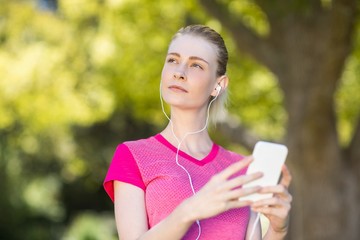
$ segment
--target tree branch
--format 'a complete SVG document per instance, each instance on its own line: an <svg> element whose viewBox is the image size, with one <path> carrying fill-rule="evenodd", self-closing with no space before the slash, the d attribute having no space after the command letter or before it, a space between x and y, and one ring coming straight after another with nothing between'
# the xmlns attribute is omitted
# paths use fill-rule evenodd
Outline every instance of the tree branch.
<svg viewBox="0 0 360 240"><path fill-rule="evenodd" d="M259 0L255 0L256 4L265 12L268 18L270 23L274 22L275 20L280 18L287 14L290 14L289 10L291 9L288 6L291 1L277 1Z"/></svg>
<svg viewBox="0 0 360 240"><path fill-rule="evenodd" d="M333 6L336 7L338 5L342 5L346 6L345 5L354 7L355 9L356 7L357 0L333 0Z"/></svg>
<svg viewBox="0 0 360 240"><path fill-rule="evenodd" d="M228 115L225 119L217 124L217 127L222 134L232 141L240 144L248 150L251 152L255 144L259 139L260 138L254 135L256 134L250 133L250 132L246 127L242 126L238 120L233 116Z"/></svg>
<svg viewBox="0 0 360 240"><path fill-rule="evenodd" d="M356 18L358 11L356 4L356 0L333 0L332 8L329 11L327 16L329 23L327 27L328 35L328 40L324 41L323 48L324 52L331 50L331 57L325 58L322 64L328 71L324 72L322 76L319 80L318 85L320 92L326 92L328 89L328 93L332 95L336 90L347 58L352 50L355 31ZM323 25L321 27L325 28L327 26Z"/></svg>
<svg viewBox="0 0 360 240"><path fill-rule="evenodd" d="M351 40L353 36L355 25L356 15L358 14L358 10L356 0L334 0L333 5L330 11L331 24L330 27L332 30L331 43L332 45L330 49L334 50L339 44L339 42L347 42L351 43ZM351 44L347 44L347 48L339 48L335 50L342 52L346 57L351 49Z"/></svg>
<svg viewBox="0 0 360 240"><path fill-rule="evenodd" d="M272 69L272 65L273 66L276 59L276 53L270 43L266 39L261 37L243 23L239 18L235 18L229 11L227 5L219 3L218 1L210 0L200 0L200 2L207 11L211 15L219 20L223 25L233 36L238 48L245 53L249 54L251 56L260 63Z"/></svg>
<svg viewBox="0 0 360 240"><path fill-rule="evenodd" d="M310 10L313 15L317 15L323 9L322 5L321 0L309 0L287 1L279 1L259 0L255 0L256 4L265 12L271 25L281 19L295 14L299 15L299 13L302 12L300 15L308 15Z"/></svg>

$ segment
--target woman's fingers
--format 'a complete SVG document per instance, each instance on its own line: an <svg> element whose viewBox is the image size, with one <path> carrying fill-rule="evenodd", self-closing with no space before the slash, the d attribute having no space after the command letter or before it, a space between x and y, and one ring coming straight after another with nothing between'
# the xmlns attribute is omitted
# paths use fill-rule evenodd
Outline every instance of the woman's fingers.
<svg viewBox="0 0 360 240"><path fill-rule="evenodd" d="M260 212L264 214L271 215L281 218L285 219L289 212L291 208L292 197L285 186L280 184L276 186L271 186L262 188L262 189L258 192L263 194L268 193L270 193L274 194L273 197L257 201L251 204L251 207L253 211Z"/></svg>
<svg viewBox="0 0 360 240"><path fill-rule="evenodd" d="M259 212L266 215L271 215L280 219L286 219L291 208L291 206L290 202L280 198L274 197L258 201L251 204L251 210L255 212Z"/></svg>
<svg viewBox="0 0 360 240"><path fill-rule="evenodd" d="M247 175L242 175L229 180L227 182L224 186L224 188L228 190L233 189L239 187L240 187L244 184L251 182L262 177L263 175L263 173L259 172L255 173L254 173Z"/></svg>
<svg viewBox="0 0 360 240"><path fill-rule="evenodd" d="M252 203L249 201L240 201L236 199L237 200L232 200L227 202L227 210L237 208L246 207L244 206L248 206Z"/></svg>
<svg viewBox="0 0 360 240"><path fill-rule="evenodd" d="M261 194L270 194L268 193L275 194L272 196L279 198L280 198L290 203L292 202L292 197L288 190L285 186L278 184L280 185L264 187L260 189L258 193ZM261 204L266 205L266 199L265 199L255 202L258 203L260 206Z"/></svg>
<svg viewBox="0 0 360 240"><path fill-rule="evenodd" d="M283 206L288 205L291 203L288 200L276 197L272 197L270 198L264 199L254 202L251 206L255 208L260 207L265 207L263 206L270 207L279 207Z"/></svg>
<svg viewBox="0 0 360 240"><path fill-rule="evenodd" d="M272 186L267 186L262 188L260 192L261 193L265 193L263 194L270 193L281 195L288 195L289 193L287 187L283 186L285 185L279 184L278 185Z"/></svg>
<svg viewBox="0 0 360 240"><path fill-rule="evenodd" d="M289 187L291 182L292 178L291 174L287 166L284 164L282 167L282 177L280 183L282 185L283 185L287 188Z"/></svg>
<svg viewBox="0 0 360 240"><path fill-rule="evenodd" d="M224 170L215 176L223 180L225 180L249 165L253 160L253 157L249 156L250 157L245 157L245 158L231 165Z"/></svg>
<svg viewBox="0 0 360 240"><path fill-rule="evenodd" d="M277 218L286 219L287 216L290 209L290 205L284 205L284 206L280 208L281 207L266 207L268 206L260 207L251 207L252 211L261 213L267 215L271 215L277 217Z"/></svg>
<svg viewBox="0 0 360 240"><path fill-rule="evenodd" d="M231 200L235 200L240 201L239 198L242 197L256 193L262 188L258 186L254 186L256 187L242 188L240 188L229 191L223 194L223 198L227 201ZM246 201L241 201L245 203L250 204L253 202L249 200L244 200Z"/></svg>

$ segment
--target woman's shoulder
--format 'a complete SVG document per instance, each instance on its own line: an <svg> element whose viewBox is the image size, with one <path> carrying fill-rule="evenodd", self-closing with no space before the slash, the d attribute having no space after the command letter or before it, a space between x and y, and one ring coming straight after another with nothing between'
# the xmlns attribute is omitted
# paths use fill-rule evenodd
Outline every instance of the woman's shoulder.
<svg viewBox="0 0 360 240"><path fill-rule="evenodd" d="M142 146L146 146L154 144L155 136L150 136L148 137L139 139L129 140L123 142L119 144L119 146L124 145L128 147L132 147L134 146L138 147Z"/></svg>
<svg viewBox="0 0 360 240"><path fill-rule="evenodd" d="M145 138L139 139L126 141L119 144L117 148L124 149L125 147L127 151L128 151L133 155L149 154L153 152L161 152L163 149L163 147L156 138L158 134Z"/></svg>

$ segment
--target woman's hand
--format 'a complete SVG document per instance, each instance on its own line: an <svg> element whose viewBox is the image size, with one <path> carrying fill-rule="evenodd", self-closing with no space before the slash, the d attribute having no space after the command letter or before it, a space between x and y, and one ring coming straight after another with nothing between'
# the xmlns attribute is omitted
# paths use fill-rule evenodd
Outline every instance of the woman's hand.
<svg viewBox="0 0 360 240"><path fill-rule="evenodd" d="M267 187L262 188L258 193L273 193L273 197L271 198L261 200L254 202L251 206L253 211L261 213L265 215L269 219L270 223L271 230L277 233L287 233L289 213L291 206L292 197L288 190L292 177L287 167L283 164L282 171L282 178L279 184L275 186Z"/></svg>
<svg viewBox="0 0 360 240"><path fill-rule="evenodd" d="M232 178L231 177L242 169L248 166L252 161L252 157L248 157L231 165L219 173L213 176L203 187L197 194L189 198L182 203L183 206L190 215L192 221L208 218L214 216L231 209L243 207L251 204L251 201L240 201L239 198L259 191L261 187L241 188L242 185L249 182L262 177L262 173L256 173L249 175L243 175Z"/></svg>

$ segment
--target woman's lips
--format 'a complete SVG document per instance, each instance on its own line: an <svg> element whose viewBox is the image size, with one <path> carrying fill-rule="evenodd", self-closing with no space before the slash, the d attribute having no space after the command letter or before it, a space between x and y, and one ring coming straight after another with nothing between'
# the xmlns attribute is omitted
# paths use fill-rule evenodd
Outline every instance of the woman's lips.
<svg viewBox="0 0 360 240"><path fill-rule="evenodd" d="M172 90L172 91L179 92L183 92L187 93L188 91L181 87L176 85L172 85L168 88Z"/></svg>

